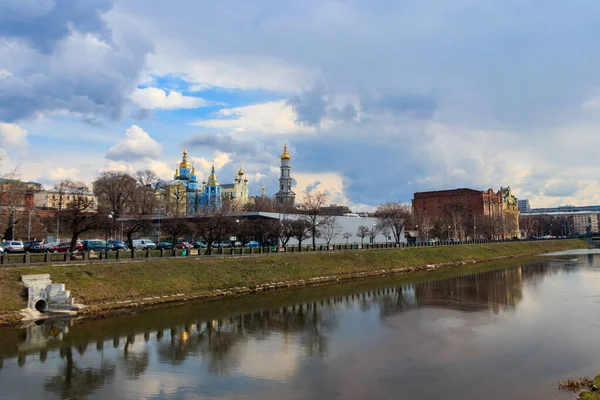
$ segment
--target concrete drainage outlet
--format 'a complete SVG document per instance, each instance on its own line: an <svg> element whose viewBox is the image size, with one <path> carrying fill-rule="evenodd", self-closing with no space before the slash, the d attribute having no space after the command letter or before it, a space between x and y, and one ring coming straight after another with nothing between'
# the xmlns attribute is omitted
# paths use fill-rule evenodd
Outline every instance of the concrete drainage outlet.
<svg viewBox="0 0 600 400"><path fill-rule="evenodd" d="M40 312L46 312L48 308L48 304L47 304L46 300L40 299L41 300L37 300L35 304L35 309Z"/></svg>

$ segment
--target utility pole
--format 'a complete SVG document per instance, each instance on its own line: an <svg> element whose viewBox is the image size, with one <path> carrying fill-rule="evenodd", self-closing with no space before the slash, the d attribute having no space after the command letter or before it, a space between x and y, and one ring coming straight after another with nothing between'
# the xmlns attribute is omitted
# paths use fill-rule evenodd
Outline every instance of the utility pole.
<svg viewBox="0 0 600 400"><path fill-rule="evenodd" d="M27 240L30 241L31 225L31 215L33 211L33 209L30 209L29 212L28 230Z"/></svg>
<svg viewBox="0 0 600 400"><path fill-rule="evenodd" d="M10 240L14 241L15 239L15 210L14 206L12 206L11 211L11 233L12 239Z"/></svg>

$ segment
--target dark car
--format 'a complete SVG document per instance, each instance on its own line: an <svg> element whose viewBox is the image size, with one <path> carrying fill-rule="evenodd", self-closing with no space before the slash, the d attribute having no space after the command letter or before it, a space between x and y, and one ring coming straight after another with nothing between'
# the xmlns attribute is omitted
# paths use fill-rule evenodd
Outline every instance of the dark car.
<svg viewBox="0 0 600 400"><path fill-rule="evenodd" d="M26 252L33 253L40 253L45 251L42 242L36 241L31 241L29 242L24 242L24 247Z"/></svg>
<svg viewBox="0 0 600 400"><path fill-rule="evenodd" d="M169 242L161 242L157 244L156 247L157 250L163 249L164 250L171 250L173 247L171 243Z"/></svg>
<svg viewBox="0 0 600 400"><path fill-rule="evenodd" d="M46 250L56 253L59 253L66 252L69 250L71 242L61 242L53 246ZM82 243L78 242L77 243L75 247L75 251L79 251L83 250L83 247Z"/></svg>
<svg viewBox="0 0 600 400"><path fill-rule="evenodd" d="M108 243L112 246L114 250L124 250L128 249L128 245L124 241L116 240L109 240Z"/></svg>
<svg viewBox="0 0 600 400"><path fill-rule="evenodd" d="M179 242L176 244L176 248L179 249L192 249L193 247L193 245L187 242Z"/></svg>
<svg viewBox="0 0 600 400"><path fill-rule="evenodd" d="M207 244L201 241L196 241L191 243L194 248L207 248Z"/></svg>

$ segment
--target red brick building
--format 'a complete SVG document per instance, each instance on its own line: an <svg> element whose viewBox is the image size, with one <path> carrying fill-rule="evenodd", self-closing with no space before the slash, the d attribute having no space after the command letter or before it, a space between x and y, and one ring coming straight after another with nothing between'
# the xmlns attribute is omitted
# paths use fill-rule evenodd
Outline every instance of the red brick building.
<svg viewBox="0 0 600 400"><path fill-rule="evenodd" d="M479 238L483 237L497 239L519 236L517 199L510 193L510 186L495 192L491 189L481 191L465 188L437 191L415 193L412 203L415 223L421 236L431 236L445 238L452 237L460 239Z"/></svg>

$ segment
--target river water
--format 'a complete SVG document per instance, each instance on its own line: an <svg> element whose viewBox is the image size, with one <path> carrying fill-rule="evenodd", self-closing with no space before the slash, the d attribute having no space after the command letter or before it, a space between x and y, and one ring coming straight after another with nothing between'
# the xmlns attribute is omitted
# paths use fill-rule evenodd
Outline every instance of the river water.
<svg viewBox="0 0 600 400"><path fill-rule="evenodd" d="M574 399L576 395L557 391L558 380L600 373L600 254L566 254L441 271L407 278L396 277L199 303L190 303L97 320L53 320L16 330L0 330L0 398L15 399L67 398L126 399L148 398L199 399Z"/></svg>

